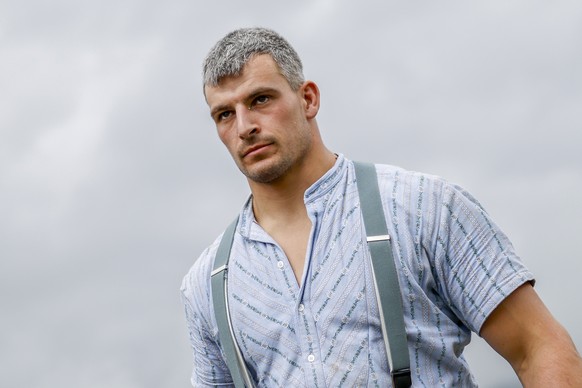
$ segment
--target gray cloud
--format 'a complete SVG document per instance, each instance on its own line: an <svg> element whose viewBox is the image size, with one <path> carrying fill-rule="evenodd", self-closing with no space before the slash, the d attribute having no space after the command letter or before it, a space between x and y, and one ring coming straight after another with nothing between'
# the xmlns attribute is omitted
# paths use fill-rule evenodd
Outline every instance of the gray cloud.
<svg viewBox="0 0 582 388"><path fill-rule="evenodd" d="M180 280L202 249L212 241L239 209L249 190L215 135L201 91L199 65L210 46L226 32L239 26L260 25L277 29L294 44L304 59L307 76L319 83L323 100L319 120L325 139L333 150L357 159L388 163L442 175L469 188L512 238L519 252L538 277L538 292L571 333L579 348L582 344L582 316L570 307L577 297L577 274L582 273L576 242L582 216L578 201L582 189L581 126L582 86L580 41L582 6L576 1L469 4L396 4L374 1L363 4L323 0L282 5L274 3L122 2L77 3L68 1L0 4L0 203L0 302L3 309L0 334L1 386L39 387L187 387L191 364L189 348L178 292ZM467 352L482 386L513 387L517 382L508 365L478 340Z"/></svg>

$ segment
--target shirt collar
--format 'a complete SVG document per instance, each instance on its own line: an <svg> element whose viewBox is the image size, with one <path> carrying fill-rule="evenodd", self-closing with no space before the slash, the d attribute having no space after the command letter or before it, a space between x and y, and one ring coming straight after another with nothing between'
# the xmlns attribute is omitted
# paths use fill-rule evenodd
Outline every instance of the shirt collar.
<svg viewBox="0 0 582 388"><path fill-rule="evenodd" d="M323 196L336 186L345 172L345 168L347 165L345 157L339 153L333 167L312 185L307 189L304 196L304 200L306 204L315 201Z"/></svg>
<svg viewBox="0 0 582 388"><path fill-rule="evenodd" d="M337 158L331 169L329 170L306 190L304 196L304 201L306 205L315 202L326 195L329 191L333 189L346 173L347 167L347 159L341 154L337 154ZM261 229L256 222L252 208L252 195L250 195L246 201L240 214L238 229L241 235L252 240L268 242L273 242L271 238Z"/></svg>

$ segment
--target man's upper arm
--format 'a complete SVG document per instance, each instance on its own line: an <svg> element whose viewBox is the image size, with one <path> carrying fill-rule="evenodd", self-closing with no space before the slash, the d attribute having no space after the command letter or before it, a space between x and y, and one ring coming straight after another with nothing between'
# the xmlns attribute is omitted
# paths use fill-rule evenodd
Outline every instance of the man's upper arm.
<svg viewBox="0 0 582 388"><path fill-rule="evenodd" d="M442 189L435 191L435 213L439 216L434 224L435 228L431 233L430 248L434 247L434 266L439 288L439 294L460 320L473 332L479 332L485 320L495 308L515 290L523 284L534 280L533 276L518 257L509 239L493 221L477 200L460 187L446 182L441 182Z"/></svg>
<svg viewBox="0 0 582 388"><path fill-rule="evenodd" d="M232 384L232 380L223 358L219 347L215 339L202 322L199 315L193 312L191 307L187 301L185 301L185 310L189 335L190 340L193 352L193 367L191 379L193 387L202 386L223 386Z"/></svg>
<svg viewBox="0 0 582 388"><path fill-rule="evenodd" d="M530 283L526 283L517 289L504 300L488 317L481 328L480 335L501 355L512 365L524 386L563 386L582 387L582 362L571 339L565 330L553 317L534 290Z"/></svg>
<svg viewBox="0 0 582 388"><path fill-rule="evenodd" d="M193 353L193 367L191 383L195 386L232 386L232 380L218 342L218 337L210 293L210 274L213 261L212 258L216 250L216 244L208 248L196 262L184 279L181 287L182 301L184 305L188 331Z"/></svg>

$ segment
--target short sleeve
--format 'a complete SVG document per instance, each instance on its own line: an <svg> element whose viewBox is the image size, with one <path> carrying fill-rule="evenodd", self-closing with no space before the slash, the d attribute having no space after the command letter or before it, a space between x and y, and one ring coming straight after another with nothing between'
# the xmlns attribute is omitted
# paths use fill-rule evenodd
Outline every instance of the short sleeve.
<svg viewBox="0 0 582 388"><path fill-rule="evenodd" d="M533 281L533 277L516 254L512 245L507 237L490 218L478 201L461 187L443 182L439 197L438 223L435 235L435 265L439 274L441 295L460 320L474 332L479 333L482 325L491 312L510 294L525 282Z"/></svg>
<svg viewBox="0 0 582 388"><path fill-rule="evenodd" d="M212 260L209 253L210 249L203 253L183 280L181 288L181 296L185 311L188 331L193 353L193 367L191 382L194 387L218 386L223 387L234 387L232 380L219 345L218 332L211 303L210 288L210 271Z"/></svg>

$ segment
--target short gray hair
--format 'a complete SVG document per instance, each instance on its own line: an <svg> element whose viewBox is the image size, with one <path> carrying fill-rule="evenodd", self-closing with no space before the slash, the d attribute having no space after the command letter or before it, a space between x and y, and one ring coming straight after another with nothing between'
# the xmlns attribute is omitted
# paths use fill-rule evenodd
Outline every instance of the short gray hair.
<svg viewBox="0 0 582 388"><path fill-rule="evenodd" d="M245 64L256 55L269 54L275 62L293 90L298 90L304 81L302 62L298 55L291 45L281 36L272 30L264 28L241 28L229 33L224 37L211 49L203 63L203 76L204 86L217 86L223 77L240 75Z"/></svg>

